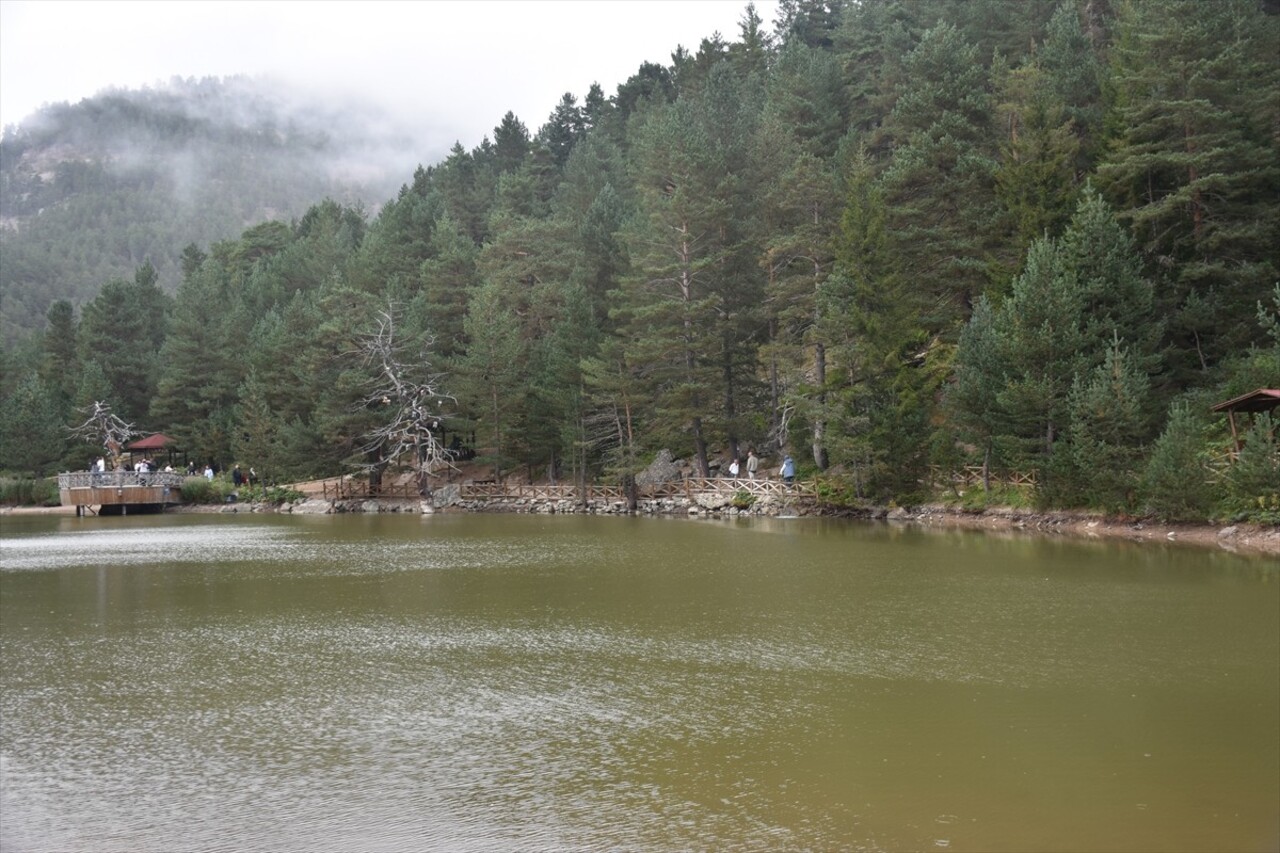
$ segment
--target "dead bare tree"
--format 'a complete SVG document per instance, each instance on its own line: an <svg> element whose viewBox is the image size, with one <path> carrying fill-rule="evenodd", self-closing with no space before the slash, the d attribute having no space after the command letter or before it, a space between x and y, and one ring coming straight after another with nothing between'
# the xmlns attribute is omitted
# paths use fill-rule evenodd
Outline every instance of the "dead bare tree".
<svg viewBox="0 0 1280 853"><path fill-rule="evenodd" d="M789 442L789 432L791 421L796 412L796 405L788 403L780 406L777 412L777 423L774 429L770 431L770 437L773 441L779 453L786 453Z"/></svg>
<svg viewBox="0 0 1280 853"><path fill-rule="evenodd" d="M409 360L404 353L405 347L397 338L397 313L394 305L379 313L376 330L360 337L359 351L365 364L374 368L375 375L371 380L372 390L362 400L362 406L375 410L386 410L382 425L364 435L360 450L366 461L359 463L359 467L370 474L372 484L379 482L383 471L390 466L401 466L416 473L420 494L428 494L428 475L440 466L452 466L453 453L443 443L444 408L455 399L441 389L443 374L431 373L429 358L434 339L428 337L414 358Z"/></svg>
<svg viewBox="0 0 1280 853"><path fill-rule="evenodd" d="M111 459L113 468L119 468L122 449L134 434L133 424L127 423L113 413L109 404L101 401L97 401L80 411L88 414L88 418L78 426L70 428L71 435L102 447L106 456Z"/></svg>

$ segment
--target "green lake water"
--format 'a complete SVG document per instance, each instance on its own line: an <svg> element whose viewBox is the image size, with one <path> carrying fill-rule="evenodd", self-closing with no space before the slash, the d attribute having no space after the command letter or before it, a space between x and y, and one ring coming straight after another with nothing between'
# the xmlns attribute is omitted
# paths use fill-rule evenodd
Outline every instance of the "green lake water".
<svg viewBox="0 0 1280 853"><path fill-rule="evenodd" d="M3 517L0 526L0 851L934 850L1263 851L1280 848L1280 564L1186 547L996 536L805 518L705 522L680 519L468 515L228 516L179 515L123 518Z"/></svg>

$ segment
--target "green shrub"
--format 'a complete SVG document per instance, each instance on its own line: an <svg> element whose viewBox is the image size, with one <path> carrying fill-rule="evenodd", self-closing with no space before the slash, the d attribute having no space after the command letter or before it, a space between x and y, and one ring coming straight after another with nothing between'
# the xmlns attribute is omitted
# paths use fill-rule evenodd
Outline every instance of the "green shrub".
<svg viewBox="0 0 1280 853"><path fill-rule="evenodd" d="M60 502L56 479L50 478L6 477L0 479L0 504L15 506L57 506Z"/></svg>
<svg viewBox="0 0 1280 853"><path fill-rule="evenodd" d="M1170 409L1169 418L1164 430L1151 449L1141 480L1141 502L1146 511L1165 521L1203 521L1209 519L1215 499L1215 486L1208 481L1208 471L1203 462L1206 445L1206 425L1186 403L1175 403Z"/></svg>
<svg viewBox="0 0 1280 853"><path fill-rule="evenodd" d="M212 482L201 476L193 476L185 478L181 488L182 497L185 502L198 504L212 502L214 494Z"/></svg>
<svg viewBox="0 0 1280 853"><path fill-rule="evenodd" d="M856 485L853 479L847 476L825 476L817 480L817 501L820 506L831 509L849 509L860 508L864 506L864 502L858 497Z"/></svg>
<svg viewBox="0 0 1280 853"><path fill-rule="evenodd" d="M1021 487L993 482L989 491L984 489L979 485L967 488L959 498L958 505L967 510L981 510L991 507L1010 507L1020 509L1032 509L1035 505L1034 490L1028 487Z"/></svg>
<svg viewBox="0 0 1280 853"><path fill-rule="evenodd" d="M1277 443L1269 414L1259 414L1255 419L1251 429L1245 434L1240 453L1225 473L1226 496L1222 503L1223 514L1232 521L1249 521L1268 524L1280 522L1280 447Z"/></svg>
<svg viewBox="0 0 1280 853"><path fill-rule="evenodd" d="M286 486L241 485L238 489L228 480L222 477L217 477L211 481L201 476L193 476L185 479L182 488L182 496L185 501L196 504L225 504L230 496L234 495L238 503L250 503L259 502L277 505L302 500L306 497L303 493Z"/></svg>
<svg viewBox="0 0 1280 853"><path fill-rule="evenodd" d="M286 486L255 486L248 488L242 488L240 492L240 500L247 501L261 502L276 505L303 500L306 496L301 492Z"/></svg>
<svg viewBox="0 0 1280 853"><path fill-rule="evenodd" d="M746 490L740 490L736 492L731 500L731 505L740 510L745 510L750 508L755 502L755 496Z"/></svg>

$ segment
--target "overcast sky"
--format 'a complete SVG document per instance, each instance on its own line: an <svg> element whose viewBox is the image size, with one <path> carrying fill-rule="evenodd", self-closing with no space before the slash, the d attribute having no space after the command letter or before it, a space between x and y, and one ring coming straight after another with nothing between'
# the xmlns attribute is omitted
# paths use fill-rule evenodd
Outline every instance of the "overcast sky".
<svg viewBox="0 0 1280 853"><path fill-rule="evenodd" d="M147 2L48 0L0 0L0 126L18 123L45 103L76 102L108 87L135 88L162 83L173 76L271 75L339 101L352 96L377 102L406 125L424 148L445 150L456 140L474 148L511 109L533 134L543 124L565 91L581 98L594 81L609 95L645 61L669 64L671 52L681 43L695 53L700 40L719 30L727 41L734 41L748 0L450 0L383 2L247 2L243 0ZM777 0L756 0L757 12L772 31Z"/></svg>

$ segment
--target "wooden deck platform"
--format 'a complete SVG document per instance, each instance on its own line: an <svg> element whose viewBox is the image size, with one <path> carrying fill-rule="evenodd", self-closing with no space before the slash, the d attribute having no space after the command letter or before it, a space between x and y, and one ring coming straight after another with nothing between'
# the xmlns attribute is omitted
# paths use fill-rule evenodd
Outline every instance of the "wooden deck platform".
<svg viewBox="0 0 1280 853"><path fill-rule="evenodd" d="M178 473L158 472L142 473L123 471L96 472L84 471L58 474L60 502L64 506L76 506L78 516L88 512L125 515L131 512L154 512L182 501L181 490L185 475Z"/></svg>

